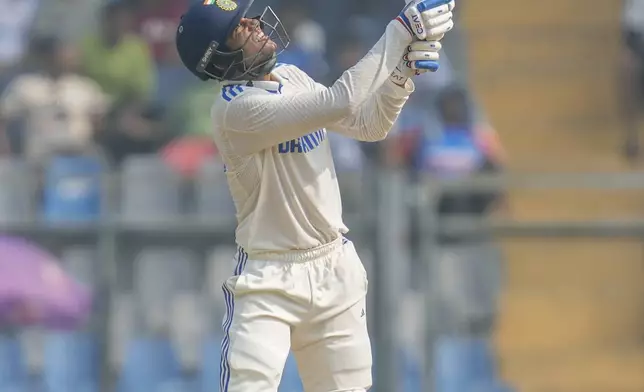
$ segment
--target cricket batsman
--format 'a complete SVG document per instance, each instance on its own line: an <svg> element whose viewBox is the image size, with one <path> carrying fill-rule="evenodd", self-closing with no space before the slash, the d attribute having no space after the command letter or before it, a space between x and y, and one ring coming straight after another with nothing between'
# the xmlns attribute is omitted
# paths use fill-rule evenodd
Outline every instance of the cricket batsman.
<svg viewBox="0 0 644 392"><path fill-rule="evenodd" d="M221 348L221 392L277 392L289 350L294 353L306 392L367 391L372 385L372 356L365 315L367 284L366 273L353 244L343 236L348 231L343 222L339 189L326 129L363 141L374 142L384 139L414 88L411 76L438 69L440 38L453 27L452 14L453 0L411 0L387 26L383 35L363 59L349 69L329 88L319 84L295 66L277 63L277 56L288 44L289 38L280 21L269 6L258 16L246 16L253 0L206 0L190 7L179 23L176 40L178 52L184 65L202 81L214 80L213 87L217 93L211 112L214 138L223 159L230 191L236 207L238 225L236 231L237 252L235 273L224 283L223 292L227 311L223 322L224 336Z"/></svg>

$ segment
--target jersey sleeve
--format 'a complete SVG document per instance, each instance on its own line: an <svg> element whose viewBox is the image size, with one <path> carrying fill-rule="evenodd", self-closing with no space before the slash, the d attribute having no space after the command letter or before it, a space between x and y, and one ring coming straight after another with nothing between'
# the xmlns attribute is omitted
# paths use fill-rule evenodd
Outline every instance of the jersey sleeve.
<svg viewBox="0 0 644 392"><path fill-rule="evenodd" d="M359 108L355 114L348 116L334 124L329 126L328 130L336 132L360 141L372 142L379 141L385 138L397 119L410 95L414 90L414 85L412 80L409 78L403 87L399 86L388 80L382 85L380 89L367 100L364 105Z"/></svg>
<svg viewBox="0 0 644 392"><path fill-rule="evenodd" d="M241 94L228 104L221 116L216 116L231 145L239 154L250 154L273 146L281 142L302 136L316 129L327 128L345 118L362 117L361 109L365 102L381 88L397 65L406 47L412 41L409 33L398 21L392 21L381 38L358 64L344 72L340 78L330 87L292 94L279 94L263 93Z"/></svg>

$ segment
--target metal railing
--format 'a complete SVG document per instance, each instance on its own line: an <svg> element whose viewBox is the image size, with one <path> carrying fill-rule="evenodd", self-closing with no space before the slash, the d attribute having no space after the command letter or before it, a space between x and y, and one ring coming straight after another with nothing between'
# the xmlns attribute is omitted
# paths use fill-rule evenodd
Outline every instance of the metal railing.
<svg viewBox="0 0 644 392"><path fill-rule="evenodd" d="M409 250L409 244L401 237L408 231L410 214L415 214L421 223L419 249L424 261L423 273L429 274L430 266L435 263L439 245L436 240L440 234L467 234L488 232L497 237L526 237L543 236L644 237L644 219L588 221L550 221L528 222L499 219L482 220L469 217L441 218L439 223L434 206L441 194L466 190L537 189L644 190L644 174L605 174L507 175L448 181L429 177L413 185L403 172L392 170L383 170L372 176L374 192L365 191L365 197L374 197L374 203L365 203L365 208L346 222L351 230L351 237L358 244L371 248L375 258L374 269L371 279L371 325L372 339L376 348L374 386L376 392L388 392L398 389L397 331L401 322L398 311L400 294L406 290L406 284L399 261ZM131 223L119 218L117 214L107 210L102 219L95 223L79 224L51 225L35 222L0 227L2 231L29 236L46 245L50 243L92 243L98 246L100 257L100 280L106 289L117 287L118 250L127 243L147 244L170 243L190 247L199 250L219 244L232 244L234 228L229 224L208 223L189 218L164 222L144 223ZM431 391L433 366L431 360L435 331L428 327L423 344L426 350L424 390ZM436 295L431 285L424 285L426 326L432 324L432 297ZM108 322L102 320L99 324L104 357L108 358ZM119 179L113 177L106 180L105 195L114 194L113 186ZM105 385L109 385L110 369L105 359L104 373ZM101 303L101 309L108 309L107 303ZM107 302L110 296L105 296L102 301Z"/></svg>

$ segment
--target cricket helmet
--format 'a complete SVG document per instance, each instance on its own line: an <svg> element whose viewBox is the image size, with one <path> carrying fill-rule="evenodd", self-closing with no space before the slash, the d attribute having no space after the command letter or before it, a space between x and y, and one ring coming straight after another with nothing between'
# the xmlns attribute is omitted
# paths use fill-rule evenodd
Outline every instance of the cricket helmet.
<svg viewBox="0 0 644 392"><path fill-rule="evenodd" d="M176 32L176 47L182 62L192 73L202 80L248 80L257 78L270 72L277 62L277 55L288 46L289 38L280 20L270 7L266 7L262 14L252 18L259 20L261 28L268 37L277 44L277 50L270 59L263 58L261 51L246 57L243 47L233 51L225 45L231 34L248 12L254 0L201 0L191 5L182 17Z"/></svg>

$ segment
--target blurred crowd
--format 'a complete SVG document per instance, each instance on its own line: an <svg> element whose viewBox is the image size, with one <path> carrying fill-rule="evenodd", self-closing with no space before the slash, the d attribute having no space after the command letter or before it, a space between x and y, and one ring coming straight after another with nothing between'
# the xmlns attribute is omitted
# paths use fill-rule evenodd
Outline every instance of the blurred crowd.
<svg viewBox="0 0 644 392"><path fill-rule="evenodd" d="M20 222L20 211L41 210L48 221L96 219L104 209L98 177L105 167L123 172L120 208L125 216L168 216L188 210L205 218L204 208L232 218L232 206L224 195L228 191L216 162L217 151L210 135L210 107L216 92L212 83L197 80L182 66L175 47L176 24L191 0L0 0L0 6L13 10L0 16L0 152L28 165L30 173L42 173L40 207L28 206L28 191L20 192L24 170L10 165L4 169L17 178L2 214ZM360 179L364 171L384 167L397 168L417 180L425 173L444 178L456 178L482 173L497 173L503 169L504 155L494 131L469 89L463 59L466 50L458 27L445 39L439 71L416 77L416 89L387 139L380 143L363 143L329 132L346 214L359 210L365 198ZM380 35L396 8L385 2L332 2L323 7L315 1L270 0L290 35L291 45L279 56L279 62L295 64L317 80L328 85L363 56ZM463 192L442 197L437 207L440 216L451 214L486 215L498 205L502 195L482 192ZM187 199L172 174L163 169L168 169L185 181L197 183ZM408 241L422 242L412 220ZM440 238L444 245L461 244L472 239ZM143 156L165 161L165 168L138 158ZM258 0L254 11L261 12L267 1ZM344 13L343 29L337 29L338 15Z"/></svg>
<svg viewBox="0 0 644 392"><path fill-rule="evenodd" d="M96 220L104 212L100 179L104 169L121 172L119 214L132 221L151 223L179 221L187 216L212 221L222 218L231 229L234 217L224 177L210 133L210 106L216 93L211 83L198 81L180 63L174 44L177 21L192 0L0 0L0 55L0 155L7 159L0 160L0 222L22 223L38 211L49 224ZM502 171L504 156L496 135L471 93L465 75L458 39L446 40L439 71L416 78L416 90L386 142L366 144L329 132L346 212L363 211L366 198L362 172L389 166L418 179L424 173L447 178ZM205 274L210 298L221 306L219 283L229 272L233 248L217 247L204 270L199 264L201 256L171 248L146 247L136 243L130 254L117 254L119 269L113 309L99 311L110 316L110 330L116 342L132 337L124 328L142 317L146 328L130 327L134 331L144 330L168 334L168 329L178 328L177 339L190 339L195 350L199 344L196 330L219 323L221 312L203 312L200 289ZM291 45L280 55L279 62L295 64L323 84L331 84L344 70L354 65L371 47L400 6L387 1L320 2L316 1L270 0L291 37ZM470 263L472 258L457 256L465 262L461 267L447 256L435 278L459 288L454 301L444 303L446 319L468 318L457 322L476 333L489 334L492 304L483 319L462 315L454 304L462 299L465 286L474 302L484 297L493 303L496 296L476 289L491 284L484 271ZM485 215L496 206L503 195L478 192L464 192L439 199L438 213ZM57 250L65 267L93 288L97 279L95 246ZM134 373L163 356L149 346L144 357L137 357L137 345L111 344L115 351L131 349ZM206 342L207 369L218 368L219 341L217 335ZM439 238L444 246L455 248L481 239ZM34 173L43 174L36 183L41 197L33 198L30 180ZM423 241L412 226L409 241ZM185 198L185 183L195 184L189 197ZM215 375L205 372L211 379L207 385L217 384ZM128 354L114 352L116 356L127 362ZM453 282L443 276L461 277L461 282ZM468 255L482 255L479 247ZM55 363L62 354L51 354ZM183 297L186 286L192 294ZM27 342L37 341L28 333Z"/></svg>
<svg viewBox="0 0 644 392"><path fill-rule="evenodd" d="M203 159L217 153L210 139L210 106L214 92L211 83L198 82L182 67L174 45L176 23L191 0L4 0L2 6L13 11L0 17L0 91L0 151L40 166L56 155L99 154L117 168L129 155L159 153L185 174L191 174ZM449 59L444 54L439 72L417 78L417 90L386 146L366 146L339 136L332 138L339 171L359 169L370 160L424 170L435 166L442 171L489 167L488 160L496 163L501 156L494 134L472 103L467 86L452 68ZM363 56L382 31L382 23L377 14L356 13L346 20L341 39L337 39L337 30L314 19L315 7L309 2L280 1L274 4L291 37L291 45L280 57L279 62L295 64L321 82L330 83ZM460 155L446 159L445 154Z"/></svg>

